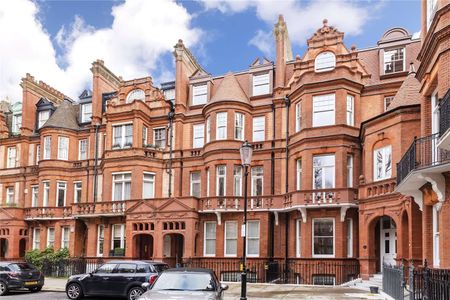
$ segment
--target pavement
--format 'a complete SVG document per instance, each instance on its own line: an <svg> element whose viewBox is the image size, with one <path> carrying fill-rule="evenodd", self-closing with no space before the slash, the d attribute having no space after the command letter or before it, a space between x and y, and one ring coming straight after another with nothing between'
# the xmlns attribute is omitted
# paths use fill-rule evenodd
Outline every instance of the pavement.
<svg viewBox="0 0 450 300"><path fill-rule="evenodd" d="M248 286L248 299L253 300L284 299L288 300L292 299L305 300L321 300L366 299L387 299L383 296L378 294L371 294L365 290L352 287L348 287L336 286L330 287L298 285L292 285L288 284L284 285L276 284L254 284L250 283ZM42 292L36 294L22 293L17 293L11 294L11 300L14 299L38 299L42 300L43 298L55 300L66 299L65 290L65 286L67 279L55 278L47 278ZM224 300L235 300L240 298L240 283L228 283L229 288L224 295ZM88 298L93 300L95 298Z"/></svg>

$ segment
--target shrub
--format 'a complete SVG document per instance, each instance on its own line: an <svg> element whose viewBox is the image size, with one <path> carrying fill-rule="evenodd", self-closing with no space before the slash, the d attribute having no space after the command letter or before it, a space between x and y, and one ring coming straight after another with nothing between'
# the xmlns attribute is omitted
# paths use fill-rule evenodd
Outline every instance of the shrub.
<svg viewBox="0 0 450 300"><path fill-rule="evenodd" d="M48 261L54 263L59 263L65 259L70 257L68 248L63 248L56 251L51 247L49 247L42 251L36 249L30 251L25 254L25 260L39 269L42 270L44 261Z"/></svg>

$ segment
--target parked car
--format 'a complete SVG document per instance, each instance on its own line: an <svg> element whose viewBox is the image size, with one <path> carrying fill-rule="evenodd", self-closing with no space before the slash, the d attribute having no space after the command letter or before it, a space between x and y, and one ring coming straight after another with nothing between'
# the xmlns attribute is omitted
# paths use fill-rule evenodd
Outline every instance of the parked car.
<svg viewBox="0 0 450 300"><path fill-rule="evenodd" d="M141 300L191 299L220 300L223 298L223 291L227 290L228 286L220 283L213 270L209 269L178 268L176 269L169 269L160 274L160 275L152 285L145 283L141 286L148 290L138 299Z"/></svg>
<svg viewBox="0 0 450 300"><path fill-rule="evenodd" d="M152 284L157 278L159 273L169 268L167 264L160 262L138 261L111 261L104 264L94 271L90 273L70 276L66 284L66 294L69 299L80 299L86 296L104 296L109 298L114 296L127 297L128 300L137 300L145 290L141 285L145 282Z"/></svg>
<svg viewBox="0 0 450 300"><path fill-rule="evenodd" d="M43 274L33 266L25 262L0 262L0 296L7 294L10 290L27 289L32 292L37 292L41 290L45 280Z"/></svg>

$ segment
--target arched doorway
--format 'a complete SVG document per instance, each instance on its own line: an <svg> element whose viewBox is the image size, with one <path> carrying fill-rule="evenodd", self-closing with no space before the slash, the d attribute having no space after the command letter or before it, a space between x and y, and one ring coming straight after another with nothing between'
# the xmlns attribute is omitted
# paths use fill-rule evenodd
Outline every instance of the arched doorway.
<svg viewBox="0 0 450 300"><path fill-rule="evenodd" d="M163 240L164 244L163 247L164 261L168 263L171 267L175 267L181 264L184 252L184 237L182 234L173 233L164 235Z"/></svg>
<svg viewBox="0 0 450 300"><path fill-rule="evenodd" d="M0 258L5 258L7 256L8 252L8 240L5 238L0 238Z"/></svg>
<svg viewBox="0 0 450 300"><path fill-rule="evenodd" d="M153 240L153 236L149 234L138 234L134 236L134 257L140 259L147 260L151 260L153 257L153 251L154 245Z"/></svg>
<svg viewBox="0 0 450 300"><path fill-rule="evenodd" d="M26 240L27 239L24 238L20 239L19 244L19 257L21 257L21 258L25 256L26 250Z"/></svg>
<svg viewBox="0 0 450 300"><path fill-rule="evenodd" d="M369 227L370 233L371 238L369 239L370 251L370 256L375 257L376 261L375 270L378 274L382 271L382 267L383 263L390 264L394 265L396 263L397 253L397 227L394 220L390 217L385 215L378 218L372 221Z"/></svg>

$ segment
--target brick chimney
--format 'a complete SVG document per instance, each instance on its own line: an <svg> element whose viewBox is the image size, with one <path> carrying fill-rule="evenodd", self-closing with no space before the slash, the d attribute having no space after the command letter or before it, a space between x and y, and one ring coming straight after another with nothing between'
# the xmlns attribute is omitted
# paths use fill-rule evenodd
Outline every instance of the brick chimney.
<svg viewBox="0 0 450 300"><path fill-rule="evenodd" d="M275 80L275 89L282 87L284 87L285 81L285 74L286 62L293 59L291 45L288 34L287 26L283 16L279 15L278 21L275 25L273 32L275 40L276 48L276 57Z"/></svg>

